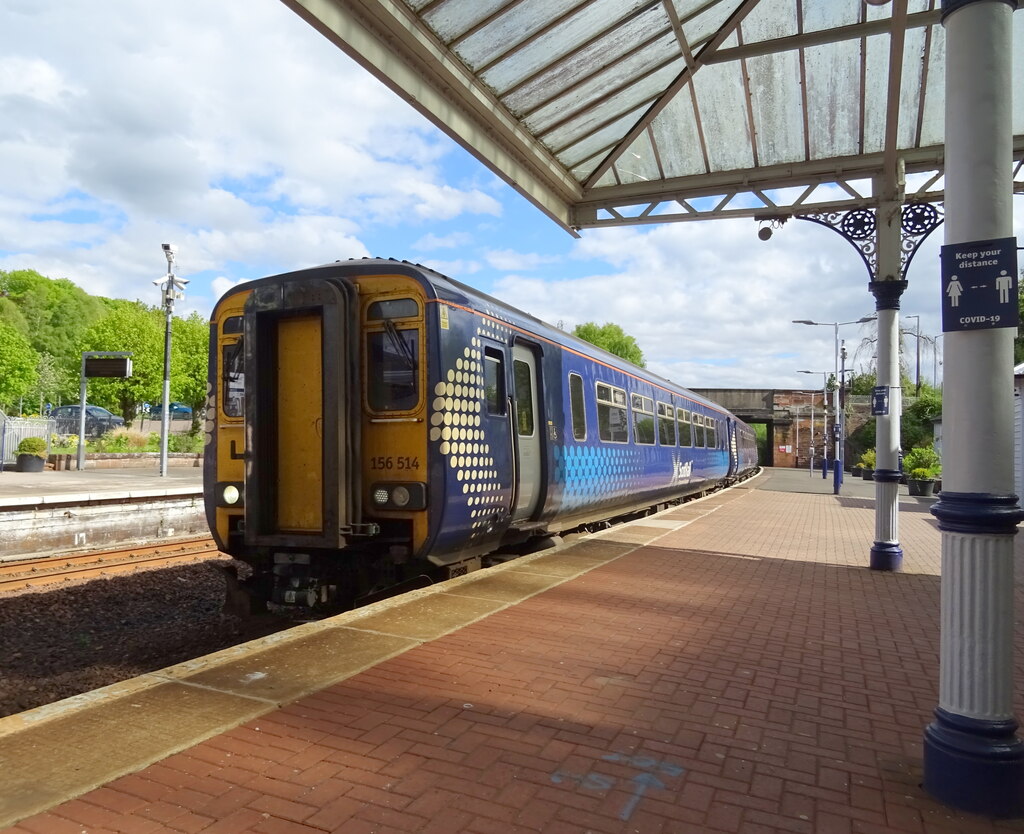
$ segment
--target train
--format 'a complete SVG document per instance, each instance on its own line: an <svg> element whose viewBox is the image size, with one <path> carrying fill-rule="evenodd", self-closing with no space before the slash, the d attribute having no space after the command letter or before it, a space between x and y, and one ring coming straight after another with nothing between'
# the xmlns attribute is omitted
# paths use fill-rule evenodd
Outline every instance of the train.
<svg viewBox="0 0 1024 834"><path fill-rule="evenodd" d="M571 530L590 529L614 519L651 511L748 477L758 468L754 431L715 403L447 276L408 261L363 258L336 262L238 284L217 301L210 322L209 385L204 461L204 497L209 527L220 549L248 567L233 572L230 595L254 612L279 606L307 611L341 610L397 591L476 570L492 555Z"/></svg>

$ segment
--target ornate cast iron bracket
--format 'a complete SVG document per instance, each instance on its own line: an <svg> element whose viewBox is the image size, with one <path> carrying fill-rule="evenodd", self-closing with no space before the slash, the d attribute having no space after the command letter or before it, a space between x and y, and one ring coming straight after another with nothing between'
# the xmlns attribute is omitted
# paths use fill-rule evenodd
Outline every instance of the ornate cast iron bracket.
<svg viewBox="0 0 1024 834"><path fill-rule="evenodd" d="M877 230L876 209L863 208L843 212L838 211L815 214L794 215L796 219L805 220L828 227L840 234L858 250L873 282L877 277ZM943 204L911 203L901 207L901 278L905 279L912 259L928 235L943 222Z"/></svg>

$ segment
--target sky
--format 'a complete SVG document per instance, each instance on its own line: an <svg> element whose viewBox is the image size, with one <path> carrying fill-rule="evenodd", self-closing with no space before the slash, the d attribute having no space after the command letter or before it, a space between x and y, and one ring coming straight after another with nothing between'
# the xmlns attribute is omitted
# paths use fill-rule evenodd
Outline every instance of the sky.
<svg viewBox="0 0 1024 834"><path fill-rule="evenodd" d="M327 41L278 0L240 2L124 0L4 0L0 7L0 270L33 269L52 278L67 278L92 294L161 303L155 281L167 273L162 242L178 246L176 273L191 282L175 313L208 315L220 293L241 281L345 258L388 257L422 263L567 330L584 321L614 322L637 339L651 370L688 387L818 388L834 363L834 328L793 324L791 320L850 321L875 313L866 270L857 251L835 232L812 223L792 221L763 243L752 220L695 222L585 231L576 240ZM930 345L939 330L939 229L925 242L912 263L901 312L922 335L921 377L930 382L940 366ZM872 350L859 346L871 327L842 327L854 367L866 370ZM1024 200L1016 197L1015 233L1024 240ZM913 374L915 339L906 344Z"/></svg>

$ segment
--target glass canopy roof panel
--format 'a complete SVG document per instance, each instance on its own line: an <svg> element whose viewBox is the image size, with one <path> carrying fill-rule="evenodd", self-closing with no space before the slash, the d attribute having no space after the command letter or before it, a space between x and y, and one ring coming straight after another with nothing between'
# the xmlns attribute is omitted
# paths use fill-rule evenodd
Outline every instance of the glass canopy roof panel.
<svg viewBox="0 0 1024 834"><path fill-rule="evenodd" d="M672 81L684 68L683 60L674 47L674 39L666 38L657 46L623 59L583 83L568 89L566 93L551 101L524 119L527 126L536 133L543 134L554 125L566 120L579 117L584 109L598 109L600 102L611 100L619 101L620 111L639 101L650 101Z"/></svg>
<svg viewBox="0 0 1024 834"><path fill-rule="evenodd" d="M917 147L918 125L922 102L922 88L925 53L926 30L917 29L907 31L903 58L900 95L897 146L902 149Z"/></svg>
<svg viewBox="0 0 1024 834"><path fill-rule="evenodd" d="M623 155L619 157L613 169L619 182L625 184L663 179L650 138L649 131L644 131Z"/></svg>
<svg viewBox="0 0 1024 834"><path fill-rule="evenodd" d="M500 55L527 44L547 27L550 23L579 5L582 0L523 0L518 3L509 4L507 9L480 27L451 44L453 51L472 69L476 69L494 60Z"/></svg>
<svg viewBox="0 0 1024 834"><path fill-rule="evenodd" d="M643 106L625 114L621 117L594 131L586 134L583 138L573 144L554 152L559 161L567 168L574 168L579 167L582 161L601 153L610 151L617 143L636 122L647 107Z"/></svg>
<svg viewBox="0 0 1024 834"><path fill-rule="evenodd" d="M945 32L941 26L932 26L931 31L931 44L927 66L927 79L923 104L920 143L922 147L942 144L944 139L945 81L944 69L945 65Z"/></svg>
<svg viewBox="0 0 1024 834"><path fill-rule="evenodd" d="M889 64L889 35L876 35L866 39L865 56L864 88L862 93L864 112L862 145L860 152L866 154L881 152L884 148L887 105L887 91Z"/></svg>
<svg viewBox="0 0 1024 834"><path fill-rule="evenodd" d="M803 104L801 94L799 53L794 50L777 54L750 58L747 62L747 70L751 79L750 86L758 164L767 165L800 161L806 158Z"/></svg>
<svg viewBox="0 0 1024 834"><path fill-rule="evenodd" d="M631 16L641 7L649 4L649 0L595 0L570 14L567 19L533 38L485 71L482 76L491 87L499 91L506 90L546 69L550 64L563 58L600 35L616 28L623 19ZM668 17L661 8L662 25L668 26ZM648 25L657 25L657 21L648 21Z"/></svg>
<svg viewBox="0 0 1024 834"><path fill-rule="evenodd" d="M581 45L540 73L502 92L503 103L515 114L527 114L598 72L616 64L624 56L651 41L657 42L666 38L674 45L675 41L663 8L659 5L623 22L592 42ZM494 83L492 73L487 70L481 78L494 89L503 89Z"/></svg>
<svg viewBox="0 0 1024 834"><path fill-rule="evenodd" d="M619 117L627 111L631 112L638 107L647 108L679 71L675 66L668 66L628 87L561 121L556 121L553 128L545 132L537 131L538 138L556 152L574 143Z"/></svg>
<svg viewBox="0 0 1024 834"><path fill-rule="evenodd" d="M673 178L707 173L700 135L698 131L694 113L692 88L688 85L672 99L652 123L652 132L666 178Z"/></svg>
<svg viewBox="0 0 1024 834"><path fill-rule="evenodd" d="M424 12L422 19L443 42L447 43L466 32L498 11L506 4L507 0L443 0ZM416 10L432 4L423 0L411 2L406 3Z"/></svg>
<svg viewBox="0 0 1024 834"><path fill-rule="evenodd" d="M837 2L837 0L803 0L802 4L803 18L803 29L804 33L819 32L838 27L852 25L860 22L860 14L864 4L860 2ZM888 16L889 12L887 7L871 7L877 9L876 17Z"/></svg>
<svg viewBox="0 0 1024 834"><path fill-rule="evenodd" d="M796 0L762 0L740 23L743 42L748 44L792 36L798 34Z"/></svg>
<svg viewBox="0 0 1024 834"><path fill-rule="evenodd" d="M824 159L837 156L849 156L858 153L860 129L860 100L861 66L860 40L852 40L804 49L807 90L807 108L808 140L811 159Z"/></svg>
<svg viewBox="0 0 1024 834"><path fill-rule="evenodd" d="M724 0L718 3L699 3L699 10L692 17L680 16L683 30L686 40L692 50L696 52L701 44L713 36L739 7L741 0Z"/></svg>
<svg viewBox="0 0 1024 834"><path fill-rule="evenodd" d="M707 150L711 171L746 169L755 166L749 126L747 118L743 76L739 61L725 64L703 66L692 78L704 135L708 139Z"/></svg>

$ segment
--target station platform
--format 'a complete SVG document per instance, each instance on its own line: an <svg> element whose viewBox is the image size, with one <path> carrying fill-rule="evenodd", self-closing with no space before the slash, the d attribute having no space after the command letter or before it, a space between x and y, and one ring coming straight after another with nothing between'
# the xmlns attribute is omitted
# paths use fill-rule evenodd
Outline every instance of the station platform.
<svg viewBox="0 0 1024 834"><path fill-rule="evenodd" d="M867 570L874 529L873 484L848 478L840 496L832 496L831 483L797 470L770 470L741 486L544 552L0 721L0 826L19 834L121 832L446 832L806 832L1024 832L1024 821L992 821L959 813L932 801L920 788L922 733L938 700L939 536L927 499L901 498L900 537L905 556L900 574ZM1016 666L1017 715L1023 714L1024 667Z"/></svg>
<svg viewBox="0 0 1024 834"><path fill-rule="evenodd" d="M194 466L169 466L166 476L161 477L157 466L150 468L123 468L46 471L35 473L26 473L7 470L0 472L0 512L7 508L114 499L179 495L202 495L202 468Z"/></svg>

